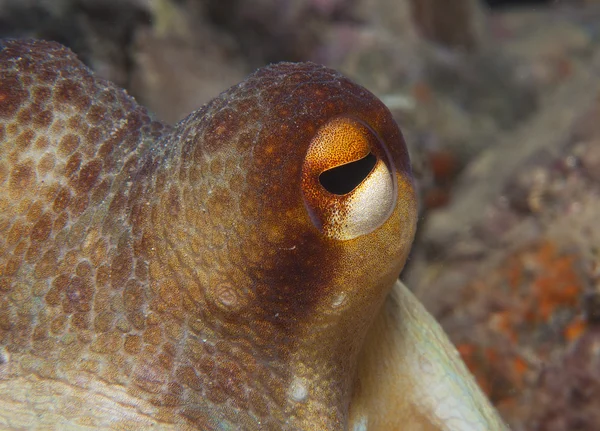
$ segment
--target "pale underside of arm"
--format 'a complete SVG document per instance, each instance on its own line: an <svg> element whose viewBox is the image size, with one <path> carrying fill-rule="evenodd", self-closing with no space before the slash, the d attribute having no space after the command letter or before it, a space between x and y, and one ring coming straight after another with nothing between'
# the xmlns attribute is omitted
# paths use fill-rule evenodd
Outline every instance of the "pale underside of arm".
<svg viewBox="0 0 600 431"><path fill-rule="evenodd" d="M366 344L359 360L359 385L351 409L351 431L401 430L406 431L499 431L507 429L494 409L476 384L472 376L460 358L457 351L439 325L414 296L402 283L397 282L382 311L367 336Z"/></svg>

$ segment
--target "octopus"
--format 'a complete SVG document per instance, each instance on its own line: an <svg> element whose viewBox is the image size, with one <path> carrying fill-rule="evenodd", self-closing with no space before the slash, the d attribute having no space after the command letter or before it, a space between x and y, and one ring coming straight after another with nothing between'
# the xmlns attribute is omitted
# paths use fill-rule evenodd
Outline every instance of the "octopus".
<svg viewBox="0 0 600 431"><path fill-rule="evenodd" d="M124 91L92 74L71 51L54 42L7 40L0 44L0 428L7 430L402 430L491 431L507 429L473 380L440 327L398 278L410 250L417 219L417 202L407 150L400 131L387 108L375 96L333 70L310 63L282 63L262 68L173 127L159 122Z"/></svg>

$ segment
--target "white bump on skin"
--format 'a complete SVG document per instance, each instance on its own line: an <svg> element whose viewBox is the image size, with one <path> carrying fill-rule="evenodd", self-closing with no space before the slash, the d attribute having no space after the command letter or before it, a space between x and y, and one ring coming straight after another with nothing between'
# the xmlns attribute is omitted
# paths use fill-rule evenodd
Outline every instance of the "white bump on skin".
<svg viewBox="0 0 600 431"><path fill-rule="evenodd" d="M332 306L335 308L339 307L341 305L345 302L347 295L344 293L340 293L334 297L332 302Z"/></svg>
<svg viewBox="0 0 600 431"><path fill-rule="evenodd" d="M367 431L367 417L363 416L361 416L356 422L353 427L352 431Z"/></svg>
<svg viewBox="0 0 600 431"><path fill-rule="evenodd" d="M292 382L289 389L289 397L296 402L300 402L305 401L308 395L308 389L303 378L295 377Z"/></svg>

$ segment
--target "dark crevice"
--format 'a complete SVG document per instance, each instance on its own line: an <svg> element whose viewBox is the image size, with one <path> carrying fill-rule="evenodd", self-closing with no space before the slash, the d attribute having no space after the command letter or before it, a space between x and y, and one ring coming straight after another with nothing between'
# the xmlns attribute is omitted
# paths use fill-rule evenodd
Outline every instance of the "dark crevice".
<svg viewBox="0 0 600 431"><path fill-rule="evenodd" d="M348 193L355 189L368 175L374 167L377 161L376 156L371 153L361 159L327 170L320 174L319 181L324 188L331 193L338 195L343 195Z"/></svg>

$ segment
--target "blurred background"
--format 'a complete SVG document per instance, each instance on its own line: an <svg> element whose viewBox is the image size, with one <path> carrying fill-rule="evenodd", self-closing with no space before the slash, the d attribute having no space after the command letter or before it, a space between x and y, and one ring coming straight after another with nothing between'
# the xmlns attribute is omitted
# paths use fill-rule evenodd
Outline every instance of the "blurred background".
<svg viewBox="0 0 600 431"><path fill-rule="evenodd" d="M403 278L446 329L473 373L513 430L600 431L600 0L515 1L441 0L0 0L0 37L33 37L59 41L74 50L99 76L116 82L165 121L173 124L260 66L277 61L315 61L337 69L378 95L391 109L407 140L421 197L421 215L418 237Z"/></svg>

